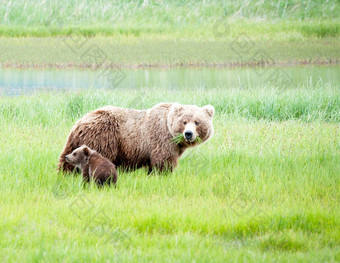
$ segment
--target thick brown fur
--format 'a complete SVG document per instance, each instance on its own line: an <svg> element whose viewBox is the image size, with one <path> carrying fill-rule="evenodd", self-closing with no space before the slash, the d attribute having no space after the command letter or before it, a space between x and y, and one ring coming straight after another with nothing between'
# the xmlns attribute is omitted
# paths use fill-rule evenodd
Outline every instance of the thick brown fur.
<svg viewBox="0 0 340 263"><path fill-rule="evenodd" d="M82 174L84 181L89 182L92 178L97 184L102 185L106 183L110 184L111 182L116 184L117 180L117 174L115 165L109 161L109 160L90 148L84 145L74 150L71 154L65 156L65 159L68 164L74 165L80 168L82 172Z"/></svg>
<svg viewBox="0 0 340 263"><path fill-rule="evenodd" d="M192 130L193 134L193 138L199 137L201 142L207 141L213 135L213 122L214 108L210 105L200 107L193 105L183 105L176 103L161 103L148 110L139 110L120 108L112 106L108 106L101 108L89 113L76 122L70 133L65 146L60 156L59 163L59 169L68 172L73 171L74 167L73 165L65 161L65 156L69 154L75 149L84 144L93 149L107 158L117 166L120 166L126 169L136 169L144 166L149 168L149 173L155 168L161 171L167 169L172 170L177 164L177 160L188 147L192 147L198 144L198 141L185 140L178 144L173 143L172 138L178 134L183 133L188 129Z"/></svg>

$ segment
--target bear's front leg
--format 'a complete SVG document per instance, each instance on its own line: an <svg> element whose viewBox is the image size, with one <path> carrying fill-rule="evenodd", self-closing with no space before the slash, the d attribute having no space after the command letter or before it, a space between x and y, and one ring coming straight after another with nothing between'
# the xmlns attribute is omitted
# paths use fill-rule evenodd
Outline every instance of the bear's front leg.
<svg viewBox="0 0 340 263"><path fill-rule="evenodd" d="M157 171L162 173L165 172L172 172L173 170L177 165L177 158L172 157L168 157L160 155L155 155L157 156L152 156L151 159L149 167L149 173L150 175L153 171Z"/></svg>
<svg viewBox="0 0 340 263"><path fill-rule="evenodd" d="M83 181L86 182L90 182L90 175L91 177L89 169L89 165L86 165L86 166L82 168L82 173Z"/></svg>

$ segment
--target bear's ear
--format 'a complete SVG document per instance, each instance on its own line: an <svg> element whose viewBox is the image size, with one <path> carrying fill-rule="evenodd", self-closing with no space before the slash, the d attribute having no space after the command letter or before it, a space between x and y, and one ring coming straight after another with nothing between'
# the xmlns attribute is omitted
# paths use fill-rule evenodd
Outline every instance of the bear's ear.
<svg viewBox="0 0 340 263"><path fill-rule="evenodd" d="M177 103L173 103L172 108L171 106L171 111L176 114L181 114L179 113L183 110L183 106L181 104Z"/></svg>
<svg viewBox="0 0 340 263"><path fill-rule="evenodd" d="M203 108L208 115L209 117L213 117L215 112L215 110L213 106L211 105L207 105L203 107Z"/></svg>
<svg viewBox="0 0 340 263"><path fill-rule="evenodd" d="M83 150L84 155L87 157L90 155L90 151L88 147L85 146Z"/></svg>

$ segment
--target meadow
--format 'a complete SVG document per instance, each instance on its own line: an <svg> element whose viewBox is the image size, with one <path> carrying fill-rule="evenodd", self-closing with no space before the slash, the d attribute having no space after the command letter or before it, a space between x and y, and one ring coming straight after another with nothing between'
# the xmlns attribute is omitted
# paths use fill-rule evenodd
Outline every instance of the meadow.
<svg viewBox="0 0 340 263"><path fill-rule="evenodd" d="M340 5L338 0L260 0L187 0L140 0L136 1L86 0L55 1L25 0L0 0L0 262L340 262L340 125L340 88L339 83L340 39ZM105 105L145 109L163 101L199 105L212 104L217 112L214 118L215 134L210 141L185 153L173 173L148 175L145 169L128 172L119 171L118 187L97 188L94 184L84 186L79 175L64 175L56 172L58 158L72 125L85 113ZM107 75L98 81L99 70L109 68L123 75L124 80L113 87Z"/></svg>
<svg viewBox="0 0 340 263"><path fill-rule="evenodd" d="M215 31L216 35L224 36L227 30L231 37L237 36L242 30L252 36L256 35L276 37L300 35L307 37L338 37L340 33L340 6L337 0L324 1L320 0L309 1L253 0L232 0L228 1L210 0L190 0L185 2L181 0L167 1L156 0L144 1L112 1L108 0L96 1L89 0L55 1L23 0L13 1L3 0L0 6L0 36L14 37L19 36L34 36L38 37L55 36L62 36L84 34L88 36L100 35L107 36L156 36L160 38L192 37L205 39L212 37L211 30Z"/></svg>
<svg viewBox="0 0 340 263"><path fill-rule="evenodd" d="M152 261L209 262L276 262L339 262L340 234L339 221L339 125L340 99L339 86L325 85L310 87L301 87L279 90L275 87L254 87L247 89L197 88L170 90L159 87L131 90L124 89L52 92L39 92L33 95L0 98L0 179L0 193L2 222L0 226L0 257L4 262L27 261L59 262L100 261L126 262L131 261L147 262ZM147 108L160 101L174 101L175 97L177 102L201 105L212 103L216 109L214 137L207 143L186 153L179 162L179 166L172 174L147 176L147 171L142 169L130 173L119 171L118 188L110 187L99 189L93 185L83 188L80 176L65 176L56 172L57 160L71 126L83 114L98 107L109 104L125 107Z"/></svg>

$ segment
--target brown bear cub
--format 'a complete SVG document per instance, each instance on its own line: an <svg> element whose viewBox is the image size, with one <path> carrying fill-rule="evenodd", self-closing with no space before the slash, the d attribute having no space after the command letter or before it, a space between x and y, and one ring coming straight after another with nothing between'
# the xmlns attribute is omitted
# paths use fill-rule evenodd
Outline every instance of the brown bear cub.
<svg viewBox="0 0 340 263"><path fill-rule="evenodd" d="M87 145L83 145L76 149L70 154L65 157L65 161L81 169L84 181L89 182L91 178L100 185L106 183L110 184L112 182L115 184L117 181L117 174L115 165L108 160L108 159L104 157L100 154L86 146Z"/></svg>

